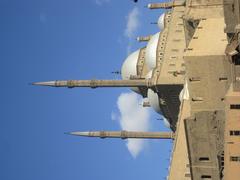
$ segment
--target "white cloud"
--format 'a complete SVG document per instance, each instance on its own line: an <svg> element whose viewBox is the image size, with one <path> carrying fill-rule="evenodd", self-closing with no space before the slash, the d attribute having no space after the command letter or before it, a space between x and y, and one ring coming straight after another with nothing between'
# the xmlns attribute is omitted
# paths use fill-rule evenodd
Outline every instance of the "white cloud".
<svg viewBox="0 0 240 180"><path fill-rule="evenodd" d="M129 13L126 19L127 19L127 22L126 27L124 31L124 36L128 38L127 53L128 55L131 51L133 42L132 43L133 38L135 38L137 31L140 26L140 19L139 21L140 12L138 8L136 7L134 7Z"/></svg>
<svg viewBox="0 0 240 180"><path fill-rule="evenodd" d="M140 13L139 9L136 7L134 7L130 12L127 17L127 23L126 27L125 32L124 31L126 37L131 38L133 38L134 37L136 32L140 25L139 17Z"/></svg>
<svg viewBox="0 0 240 180"><path fill-rule="evenodd" d="M148 109L141 106L142 102L142 101L136 93L130 92L132 93L122 93L119 97L117 103L118 108L120 113L120 116L118 117L120 125L123 130L132 131L148 131L150 127L149 128L150 124L149 117L150 119L150 113ZM126 144L128 149L133 157L135 157L144 149L145 145L144 140L140 139L128 139Z"/></svg>
<svg viewBox="0 0 240 180"><path fill-rule="evenodd" d="M102 5L105 3L109 3L111 1L109 0L95 0L96 4L101 6Z"/></svg>
<svg viewBox="0 0 240 180"><path fill-rule="evenodd" d="M141 151L143 150L146 145L145 144L145 140L141 139L128 139L127 142L127 147L129 151L134 158L136 158Z"/></svg>

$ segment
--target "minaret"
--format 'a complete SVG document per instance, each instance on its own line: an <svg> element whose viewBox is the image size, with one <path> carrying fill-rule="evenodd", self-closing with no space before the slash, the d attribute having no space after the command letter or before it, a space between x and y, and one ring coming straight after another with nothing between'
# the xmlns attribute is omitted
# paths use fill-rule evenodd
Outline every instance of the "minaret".
<svg viewBox="0 0 240 180"><path fill-rule="evenodd" d="M48 86L55 87L66 87L70 88L79 87L88 87L92 88L105 87L152 87L152 84L150 80L148 79L135 79L131 80L65 80L61 81L57 80L58 81L39 82L32 83L32 85Z"/></svg>
<svg viewBox="0 0 240 180"><path fill-rule="evenodd" d="M151 3L146 6L150 9L170 9L174 7L183 6L185 5L185 1L181 2L180 2L172 1L174 2L159 3Z"/></svg>
<svg viewBox="0 0 240 180"><path fill-rule="evenodd" d="M175 136L174 133L170 132L147 132L129 131L90 131L88 132L75 132L65 133L68 134L78 136L94 137L105 138L119 138L124 139L131 138L148 139L174 139Z"/></svg>

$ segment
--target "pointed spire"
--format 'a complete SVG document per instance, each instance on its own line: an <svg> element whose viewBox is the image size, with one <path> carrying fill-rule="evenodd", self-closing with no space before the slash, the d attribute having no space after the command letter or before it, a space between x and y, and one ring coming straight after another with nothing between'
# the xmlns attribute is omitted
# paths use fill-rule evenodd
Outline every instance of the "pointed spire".
<svg viewBox="0 0 240 180"><path fill-rule="evenodd" d="M174 139L174 133L170 132L147 132L129 131L94 131L84 132L80 132L76 131L78 132L72 132L66 133L70 135L80 136L91 137L108 138L120 138L124 139L131 138L150 139Z"/></svg>
<svg viewBox="0 0 240 180"><path fill-rule="evenodd" d="M55 86L55 81L49 81L47 82L35 82L30 85L46 86Z"/></svg>
<svg viewBox="0 0 240 180"><path fill-rule="evenodd" d="M89 132L66 132L65 134L79 136L89 136Z"/></svg>
<svg viewBox="0 0 240 180"><path fill-rule="evenodd" d="M58 81L39 82L35 82L31 84L34 85L45 86L58 87L66 87L70 88L79 87L89 87L93 88L102 87L151 87L151 81L148 79L136 79L132 80L76 80Z"/></svg>

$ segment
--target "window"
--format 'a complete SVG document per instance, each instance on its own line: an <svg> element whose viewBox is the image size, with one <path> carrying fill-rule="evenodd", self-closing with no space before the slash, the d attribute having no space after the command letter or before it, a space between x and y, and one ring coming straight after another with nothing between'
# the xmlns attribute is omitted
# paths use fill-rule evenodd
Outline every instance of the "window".
<svg viewBox="0 0 240 180"><path fill-rule="evenodd" d="M211 178L211 176L209 175L203 175L202 174L201 179L206 180L210 180Z"/></svg>
<svg viewBox="0 0 240 180"><path fill-rule="evenodd" d="M170 59L177 59L177 57L175 56L171 56Z"/></svg>
<svg viewBox="0 0 240 180"><path fill-rule="evenodd" d="M203 161L204 162L205 161L209 161L209 157L201 157L200 156L199 161Z"/></svg>
<svg viewBox="0 0 240 180"><path fill-rule="evenodd" d="M240 156L230 156L230 161L239 162L240 160Z"/></svg>
<svg viewBox="0 0 240 180"><path fill-rule="evenodd" d="M226 77L221 77L220 76L219 81L225 81L229 79Z"/></svg>
<svg viewBox="0 0 240 180"><path fill-rule="evenodd" d="M240 58L238 54L233 56L232 55L232 60L235 65L240 65Z"/></svg>
<svg viewBox="0 0 240 180"><path fill-rule="evenodd" d="M240 104L231 104L230 107L230 109L240 109Z"/></svg>
<svg viewBox="0 0 240 180"><path fill-rule="evenodd" d="M230 132L229 130L230 136L240 136L240 131L238 130L231 130Z"/></svg>

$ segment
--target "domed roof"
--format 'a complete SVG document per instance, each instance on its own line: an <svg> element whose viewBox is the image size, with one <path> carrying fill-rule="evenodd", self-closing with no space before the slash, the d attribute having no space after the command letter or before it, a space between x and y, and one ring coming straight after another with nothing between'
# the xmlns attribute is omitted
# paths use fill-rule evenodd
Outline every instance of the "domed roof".
<svg viewBox="0 0 240 180"><path fill-rule="evenodd" d="M184 100L188 100L189 98L189 94L187 80L184 85L184 87L181 91L179 95L179 99L181 102L184 98Z"/></svg>
<svg viewBox="0 0 240 180"><path fill-rule="evenodd" d="M133 75L137 75L137 63L140 51L141 50L138 50L134 52L127 57L123 64L121 69L121 73L122 79L126 80L130 79L130 76Z"/></svg>
<svg viewBox="0 0 240 180"><path fill-rule="evenodd" d="M164 23L165 19L165 13L161 14L161 15L158 20L158 24L157 22L159 29L160 27L160 30L164 29L165 21Z"/></svg>
<svg viewBox="0 0 240 180"><path fill-rule="evenodd" d="M146 75L145 77L146 79L150 79L152 76L153 70L150 70Z"/></svg>
<svg viewBox="0 0 240 180"><path fill-rule="evenodd" d="M184 94L184 87L179 94L179 100L182 102Z"/></svg>
<svg viewBox="0 0 240 180"><path fill-rule="evenodd" d="M121 69L121 73L122 79L127 80L129 80L131 75L137 75L137 63L140 51L141 50L138 50L134 52L127 57L123 64ZM135 87L132 87L131 89L136 92L139 93L139 89Z"/></svg>
<svg viewBox="0 0 240 180"><path fill-rule="evenodd" d="M156 63L156 54L157 48L159 37L160 32L152 36L147 45L146 49L145 60L146 58L146 63L149 69L152 70L154 67L155 69Z"/></svg>
<svg viewBox="0 0 240 180"><path fill-rule="evenodd" d="M158 94L153 91L152 89L148 89L147 95L149 102L151 106L157 113L161 113L161 110L159 104L159 99Z"/></svg>
<svg viewBox="0 0 240 180"><path fill-rule="evenodd" d="M159 104L159 99L158 94L153 91L153 90L149 88L147 94L148 100L150 104L150 105L157 113L161 113L161 110ZM152 69L146 76L146 78L151 78L152 76Z"/></svg>

